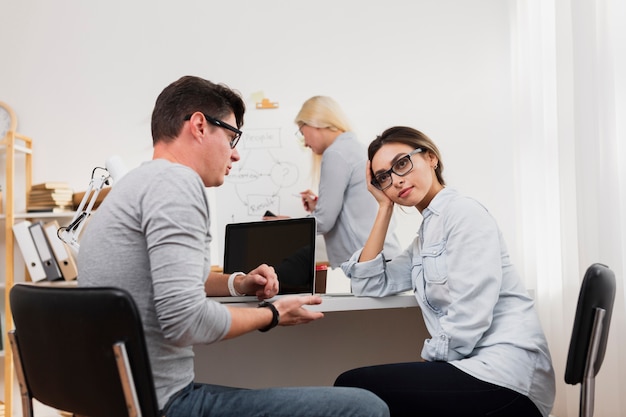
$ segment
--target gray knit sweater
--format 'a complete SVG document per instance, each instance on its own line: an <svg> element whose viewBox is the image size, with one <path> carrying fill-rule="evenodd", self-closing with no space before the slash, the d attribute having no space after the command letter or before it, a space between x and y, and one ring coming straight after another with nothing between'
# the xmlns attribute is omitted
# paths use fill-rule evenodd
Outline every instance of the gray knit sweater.
<svg viewBox="0 0 626 417"><path fill-rule="evenodd" d="M128 290L136 301L143 321L160 409L164 406L170 396L191 382L194 377L192 345L218 341L228 332L231 322L229 311L219 303L207 299L204 288L204 283L210 271L210 253L209 208L204 185L198 175L190 168L163 160L154 160L145 163L125 175L113 188L86 226L81 240L78 260L79 286L115 286Z"/></svg>

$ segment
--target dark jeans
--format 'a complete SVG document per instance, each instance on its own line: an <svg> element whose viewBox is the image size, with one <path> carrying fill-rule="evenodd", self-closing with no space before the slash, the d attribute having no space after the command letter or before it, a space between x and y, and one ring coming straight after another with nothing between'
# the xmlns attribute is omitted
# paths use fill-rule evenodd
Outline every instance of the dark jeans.
<svg viewBox="0 0 626 417"><path fill-rule="evenodd" d="M457 417L476 417L480 416L501 417L541 417L541 413L528 397L509 389L478 380L446 362L412 362L365 367L348 371L339 376L335 382L335 386L357 387L367 389L378 395L389 406L392 417L410 416Z"/></svg>
<svg viewBox="0 0 626 417"><path fill-rule="evenodd" d="M242 389L206 384L192 383L171 398L160 415L167 417L291 417L389 417L389 411L384 402L368 391L354 388L328 387L307 387L252 389Z"/></svg>

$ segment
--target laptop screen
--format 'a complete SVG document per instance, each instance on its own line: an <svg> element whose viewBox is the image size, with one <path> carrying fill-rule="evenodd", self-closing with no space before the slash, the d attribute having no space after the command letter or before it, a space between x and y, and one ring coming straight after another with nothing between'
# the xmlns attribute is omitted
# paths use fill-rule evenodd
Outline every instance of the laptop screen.
<svg viewBox="0 0 626 417"><path fill-rule="evenodd" d="M242 223L232 223L225 226L224 262L223 267L224 273L231 273L239 271L246 273L264 263L274 267L279 279L279 294L314 293L316 223L314 217L306 217Z"/></svg>

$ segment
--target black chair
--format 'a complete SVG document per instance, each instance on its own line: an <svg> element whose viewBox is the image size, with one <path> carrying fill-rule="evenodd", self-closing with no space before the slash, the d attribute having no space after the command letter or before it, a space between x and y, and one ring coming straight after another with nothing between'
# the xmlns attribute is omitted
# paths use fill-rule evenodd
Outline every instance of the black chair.
<svg viewBox="0 0 626 417"><path fill-rule="evenodd" d="M615 275L607 266L597 263L590 266L586 272L581 285L565 371L565 382L572 385L581 384L580 403L579 417L593 417L594 405L595 377L599 371L605 355L606 348L616 289Z"/></svg>
<svg viewBox="0 0 626 417"><path fill-rule="evenodd" d="M22 401L23 417L33 417L32 399L54 408L77 415L95 417L128 416L158 417L158 408L151 368L149 362L141 320L134 301L128 292L115 288L77 288L28 285L23 284L12 287L9 300L16 328L9 334Z"/></svg>

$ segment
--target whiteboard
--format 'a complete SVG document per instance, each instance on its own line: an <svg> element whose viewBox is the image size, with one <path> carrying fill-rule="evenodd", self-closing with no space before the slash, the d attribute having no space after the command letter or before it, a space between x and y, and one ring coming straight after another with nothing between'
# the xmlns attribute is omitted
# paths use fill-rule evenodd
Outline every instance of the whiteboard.
<svg viewBox="0 0 626 417"><path fill-rule="evenodd" d="M215 189L215 205L216 213L215 238L218 244L218 253L212 259L212 263L222 264L223 254L224 228L226 224L254 221L260 221L267 210L276 214L294 217L302 217L308 214L302 206L299 193L313 186L311 179L311 167L312 157L310 149L304 147L296 137L297 126L293 121L300 107L296 106L274 109L254 109L248 102L242 136L236 148L242 158L233 164L232 168L223 185Z"/></svg>

